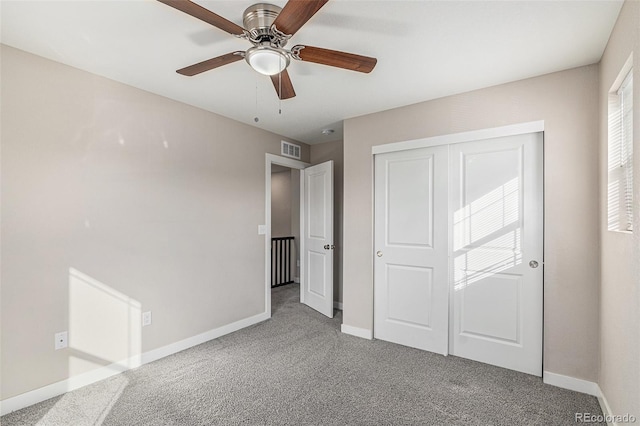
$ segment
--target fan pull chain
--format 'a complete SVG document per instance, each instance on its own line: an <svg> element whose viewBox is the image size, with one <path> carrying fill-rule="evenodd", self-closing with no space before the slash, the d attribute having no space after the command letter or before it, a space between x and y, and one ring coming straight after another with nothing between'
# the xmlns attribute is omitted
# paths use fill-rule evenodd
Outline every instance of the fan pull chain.
<svg viewBox="0 0 640 426"><path fill-rule="evenodd" d="M256 122L256 124L259 120L258 115L258 83L256 79L256 85L255 100L255 113L254 122Z"/></svg>
<svg viewBox="0 0 640 426"><path fill-rule="evenodd" d="M281 107L282 105L282 92L281 79L282 73L280 73L279 76L279 115L283 114L282 113Z"/></svg>
<svg viewBox="0 0 640 426"><path fill-rule="evenodd" d="M282 71L280 71L279 76L279 97L279 115L282 115L282 108L281 110L282 102ZM279 59L280 63L280 67L282 70L282 62L283 60L281 55Z"/></svg>

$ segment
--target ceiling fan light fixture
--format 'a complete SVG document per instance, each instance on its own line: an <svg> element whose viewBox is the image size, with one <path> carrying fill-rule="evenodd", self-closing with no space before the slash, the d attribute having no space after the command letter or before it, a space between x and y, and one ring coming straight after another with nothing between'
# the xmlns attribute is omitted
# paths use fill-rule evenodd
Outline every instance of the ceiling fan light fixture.
<svg viewBox="0 0 640 426"><path fill-rule="evenodd" d="M290 60L288 56L284 50L268 46L256 46L246 50L245 58L248 64L256 71L261 74L271 76L279 73L286 69L289 64Z"/></svg>
<svg viewBox="0 0 640 426"><path fill-rule="evenodd" d="M314 16L329 0L280 0L286 4L282 7L266 3L258 3L248 7L243 14L243 27L199 5L196 0L157 0L186 14L205 22L225 32L250 42L252 46L248 50L230 52L177 70L177 73L189 77L245 59L248 64L258 73L269 76L280 100L290 99L296 96L290 76L286 70L291 59L366 73L372 72L378 59L350 53L305 45L297 45L288 50L284 49L290 38Z"/></svg>

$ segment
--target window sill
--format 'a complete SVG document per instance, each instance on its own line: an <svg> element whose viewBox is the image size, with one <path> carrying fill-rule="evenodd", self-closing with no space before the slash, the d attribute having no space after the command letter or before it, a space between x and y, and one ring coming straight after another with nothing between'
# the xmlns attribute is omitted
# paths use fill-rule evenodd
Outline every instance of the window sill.
<svg viewBox="0 0 640 426"><path fill-rule="evenodd" d="M621 230L614 230L608 229L608 231L613 233L620 234L633 235L633 231Z"/></svg>

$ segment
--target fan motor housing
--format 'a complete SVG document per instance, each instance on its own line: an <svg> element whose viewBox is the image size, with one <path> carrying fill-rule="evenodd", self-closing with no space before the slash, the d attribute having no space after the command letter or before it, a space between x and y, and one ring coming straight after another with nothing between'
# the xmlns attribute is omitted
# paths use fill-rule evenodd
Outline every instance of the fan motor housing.
<svg viewBox="0 0 640 426"><path fill-rule="evenodd" d="M247 32L251 41L255 43L261 43L268 41L279 46L283 46L287 40L281 40L271 32L271 26L283 8L267 3L257 3L247 8L243 14L243 25Z"/></svg>

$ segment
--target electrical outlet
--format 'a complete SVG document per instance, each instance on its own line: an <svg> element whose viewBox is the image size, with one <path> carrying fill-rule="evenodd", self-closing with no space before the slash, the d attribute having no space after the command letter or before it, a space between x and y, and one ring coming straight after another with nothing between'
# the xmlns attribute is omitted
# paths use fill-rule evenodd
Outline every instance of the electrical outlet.
<svg viewBox="0 0 640 426"><path fill-rule="evenodd" d="M152 324L152 315L151 311L147 311L142 313L142 326L148 326Z"/></svg>
<svg viewBox="0 0 640 426"><path fill-rule="evenodd" d="M68 346L68 333L69 332L65 331L63 332L55 333L54 337L55 339L55 347L54 345L55 350L57 350L65 348Z"/></svg>

